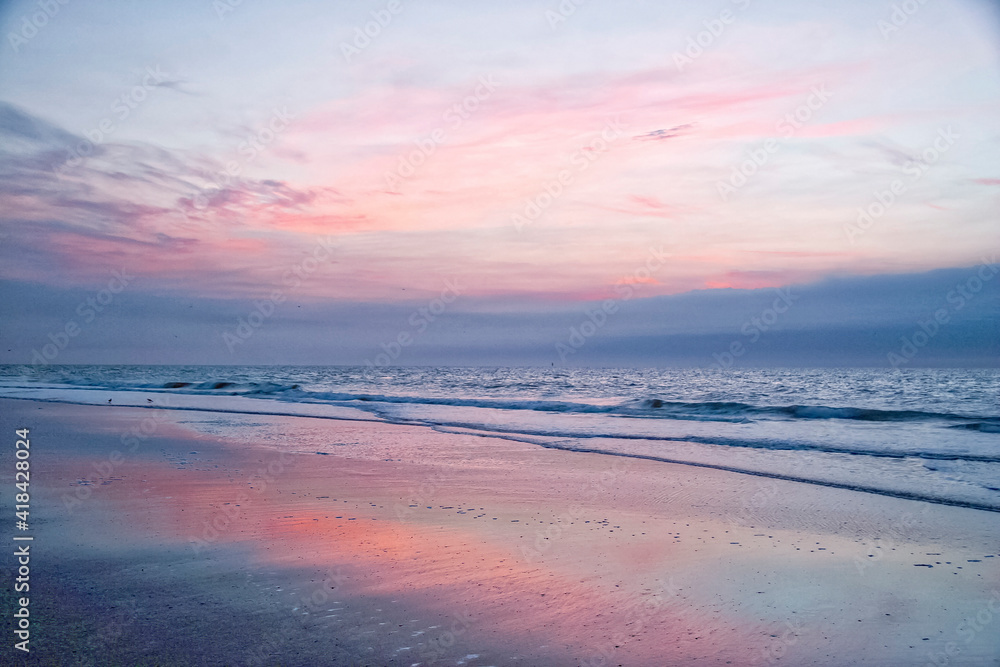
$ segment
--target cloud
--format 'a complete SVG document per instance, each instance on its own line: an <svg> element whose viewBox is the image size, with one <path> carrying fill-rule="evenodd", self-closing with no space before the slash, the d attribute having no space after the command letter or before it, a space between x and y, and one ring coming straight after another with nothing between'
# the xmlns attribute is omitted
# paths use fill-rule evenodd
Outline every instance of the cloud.
<svg viewBox="0 0 1000 667"><path fill-rule="evenodd" d="M660 141L675 137L681 134L683 130L695 127L693 123L687 123L667 129L659 129L634 137L638 140L649 140Z"/></svg>
<svg viewBox="0 0 1000 667"><path fill-rule="evenodd" d="M9 153L14 153L21 149L30 149L35 150L49 148L60 148L70 145L79 138L64 130L56 125L39 118L16 106L0 100L0 133L4 138L4 142L0 146L0 150Z"/></svg>
<svg viewBox="0 0 1000 667"><path fill-rule="evenodd" d="M187 89L186 86L190 84L190 82L179 79L164 78L153 82L149 85L152 87L165 88L186 95L199 97L203 97L203 95Z"/></svg>
<svg viewBox="0 0 1000 667"><path fill-rule="evenodd" d="M914 360L913 365L998 365L1000 318L1000 278L985 282L958 305L958 288L980 273L981 267L963 267L923 273L882 276L848 276L784 288L701 290L676 295L645 298L637 287L634 299L617 301L618 308L595 335L566 360L570 365L707 366L716 363L714 354L728 350L734 340L748 348L738 365L888 366L887 355L943 307L950 317ZM115 306L87 327L59 359L67 363L125 363L364 364L400 333L412 329L410 317L434 295L384 302L307 300L292 291L255 335L233 354L221 337L257 306L248 298L221 299L148 293L138 279L116 299ZM562 364L555 350L602 302L544 303L462 295L419 334L402 362L409 364ZM77 318L76 307L94 291L8 281L0 282L0 322L18 322L18 327L0 327L0 362L29 363L33 350L48 342L48 333L63 329L67 320ZM773 319L765 314L785 293L791 306ZM760 333L751 343L748 327Z"/></svg>
<svg viewBox="0 0 1000 667"><path fill-rule="evenodd" d="M273 273L293 264L311 238L358 226L357 218L315 212L317 206L341 206L348 200L333 187L297 188L282 180L244 176L221 188L204 187L224 166L205 155L194 156L140 143L101 143L85 159L66 161L67 151L87 141L12 105L0 105L0 165L0 227L6 259L0 271L5 278L41 281L54 285L99 282L110 268L141 267L145 278L168 290L187 289L205 295L206 290L251 291L273 281Z"/></svg>

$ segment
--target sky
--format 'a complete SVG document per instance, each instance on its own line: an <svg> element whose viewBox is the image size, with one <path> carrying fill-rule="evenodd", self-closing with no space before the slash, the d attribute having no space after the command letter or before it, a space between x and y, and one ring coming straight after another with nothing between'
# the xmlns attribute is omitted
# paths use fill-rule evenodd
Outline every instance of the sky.
<svg viewBox="0 0 1000 667"><path fill-rule="evenodd" d="M809 3L773 0L685 2L511 1L191 2L152 3L37 0L0 6L0 363L402 364L921 366L997 366L1000 359L997 260L1000 201L1000 4L983 0Z"/></svg>

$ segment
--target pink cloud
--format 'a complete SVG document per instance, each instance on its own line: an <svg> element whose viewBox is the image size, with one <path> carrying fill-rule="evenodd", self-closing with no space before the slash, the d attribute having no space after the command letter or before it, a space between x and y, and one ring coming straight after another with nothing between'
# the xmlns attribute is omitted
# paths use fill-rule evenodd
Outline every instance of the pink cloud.
<svg viewBox="0 0 1000 667"><path fill-rule="evenodd" d="M615 276L629 275L644 260L634 250L667 239L674 245L670 266L654 278L625 280L650 296L699 287L762 287L780 285L852 266L863 258L859 250L809 250L809 241L785 251L750 251L788 233L774 218L811 218L827 210L789 196L777 206L755 200L745 208L721 206L712 186L721 153L741 149L747 139L772 137L780 115L800 104L816 80L834 80L848 72L843 67L724 87L654 69L633 74L568 77L565 81L527 84L503 80L463 118L452 110L481 84L476 79L456 86L377 86L300 113L277 142L227 187L213 191L206 206L195 206L196 188L186 185L220 169L215 160L203 155L188 161L189 172L119 182L109 174L80 171L79 185L92 193L61 209L52 198L8 197L4 203L25 220L59 220L86 232L49 231L37 241L48 253L66 258L67 271L86 276L129 260L157 284L225 295L242 294L273 282L319 238L336 234L344 264L330 267L328 278L305 285L302 295L333 298L395 298L399 289L434 291L443 274L475 275L469 294L540 294L543 298L578 299L610 296ZM862 135L880 130L888 116L808 124L796 136L815 138ZM520 233L511 224L512 215L547 196L550 202L530 228ZM625 131L608 141L601 133L619 116ZM555 195L551 185L565 173L571 178ZM162 202L158 205L134 206L132 200ZM991 185L1000 179L977 179Z"/></svg>
<svg viewBox="0 0 1000 667"><path fill-rule="evenodd" d="M742 271L736 270L727 272L716 277L705 279L704 286L711 289L721 288L750 289L773 288L791 284L809 282L823 276L825 271L815 271L785 270L775 271Z"/></svg>
<svg viewBox="0 0 1000 667"><path fill-rule="evenodd" d="M869 117L837 122L823 123L812 123L806 124L795 132L795 136L804 138L811 137L867 136L878 132L892 124L889 118Z"/></svg>

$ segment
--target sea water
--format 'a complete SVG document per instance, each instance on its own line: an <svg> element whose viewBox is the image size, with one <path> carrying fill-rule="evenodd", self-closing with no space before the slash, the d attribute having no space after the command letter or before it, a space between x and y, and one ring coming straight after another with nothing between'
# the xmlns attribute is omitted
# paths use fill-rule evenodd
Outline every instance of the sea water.
<svg viewBox="0 0 1000 667"><path fill-rule="evenodd" d="M995 511L1000 511L1000 371L993 369L743 369L737 370L414 367L200 366L0 366L0 396L75 403L175 407L253 414L287 414L411 424L443 431L519 441L568 452L583 451L703 467ZM162 400L166 395L182 399L182 405Z"/></svg>

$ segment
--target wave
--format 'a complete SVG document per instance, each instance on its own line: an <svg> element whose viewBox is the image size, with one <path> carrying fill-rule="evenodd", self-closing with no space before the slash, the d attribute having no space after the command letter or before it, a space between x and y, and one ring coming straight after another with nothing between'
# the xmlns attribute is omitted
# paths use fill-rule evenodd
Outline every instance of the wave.
<svg viewBox="0 0 1000 667"><path fill-rule="evenodd" d="M970 430L988 433L1000 433L1000 424L996 423L996 420L991 422L972 422L952 425L948 428L954 428Z"/></svg>
<svg viewBox="0 0 1000 667"><path fill-rule="evenodd" d="M583 402L526 398L466 398L431 396L398 395L350 391L322 391L304 389L302 385L220 378L198 382L182 381L167 381L150 384L131 384L75 378L65 383L73 386L127 391L144 390L184 393L254 396L293 402L320 403L347 403L351 402L426 405L565 413L600 414L614 417L745 423L761 420L843 420L859 422L944 422L947 426L987 433L1000 433L1000 417L992 416L916 410L886 409L867 407L814 405L756 405L742 402L720 401L687 402L667 400L655 397L629 399L613 404L598 404Z"/></svg>
<svg viewBox="0 0 1000 667"><path fill-rule="evenodd" d="M556 442L538 442L500 434L492 436L535 444L546 448L581 453L588 453L652 461L719 470L754 476L795 482L917 501L1000 513L1000 505L918 491L880 487L869 484L841 481L752 469L746 467L686 460L657 455L618 451L574 445L570 446Z"/></svg>
<svg viewBox="0 0 1000 667"><path fill-rule="evenodd" d="M607 420L585 420L587 424L565 423L559 428L536 428L526 419L508 424L480 422L484 414L467 411L391 411L377 403L448 405L501 409L600 413L614 417L648 416L667 410L673 419L684 412L712 417L767 413L781 419L848 419L871 410L817 406L760 406L729 402L676 402L633 400L609 406L563 401L440 398L305 390L301 385L221 379L198 382L160 381L147 385L117 386L114 390L163 394L264 397L272 401L242 404L242 400L184 400L190 406L147 404L143 395L115 397L115 406L241 414L290 416L367 422L356 413L358 407L384 421L448 430L468 429L483 437L521 441L553 449L627 457L717 469L739 473L998 512L1000 505L992 503L976 487L995 492L995 485L982 482L995 479L994 469L1000 462L991 443L981 441L978 435L952 432L958 441L937 446L942 431L929 440L906 438L880 446L881 437L890 431L881 428L873 439L839 442L809 440L805 423L795 429L766 427L759 438L731 437L744 427L712 426L705 432L673 435L630 432L631 428L618 428ZM925 484L922 477L912 479L894 472L882 480L876 475L858 475L866 466L864 456L883 461L909 459L923 466L900 466L899 471L935 470L947 461L946 469L973 469L973 477L959 480L973 491ZM985 433L1000 433L996 417L978 418L947 413L911 411L879 411L905 419L950 419L950 427ZM106 396L85 392L78 386L27 399L58 402L95 401L103 404ZM730 456L720 449L709 455L716 461L687 460L692 449L683 444L743 449L748 455ZM796 465L820 459L830 470L811 475ZM620 451L612 441L649 441L627 447L646 451ZM791 457L780 455L749 454L750 450L788 451ZM337 405L354 409L326 415ZM974 452L968 446L988 445ZM548 424L559 420L533 420ZM825 458L808 457L809 451ZM977 442L964 443L967 437Z"/></svg>
<svg viewBox="0 0 1000 667"><path fill-rule="evenodd" d="M236 382L225 380L216 380L198 383L174 381L154 384L139 385L135 387L125 386L109 388L114 389L147 389L188 390L182 393L200 393L209 392L220 393L224 395L278 395L286 392L301 389L301 384L284 385L268 382Z"/></svg>
<svg viewBox="0 0 1000 667"><path fill-rule="evenodd" d="M823 443L765 438L753 439L728 437L719 435L705 436L690 435L666 436L647 434L584 432L524 428L526 427L506 428L497 426L453 421L445 422L415 419L406 422L438 428L462 428L488 435L505 436L531 436L549 439L578 440L617 440L671 443L689 443L740 448L780 451L817 452L822 453L897 459L916 459L950 461L969 461L983 463L1000 463L1000 456L962 451L931 451L913 448L899 450L870 448L856 445L837 446ZM531 440L535 444L548 444L548 442Z"/></svg>
<svg viewBox="0 0 1000 667"><path fill-rule="evenodd" d="M738 402L711 401L701 402L683 402L662 400L658 398L634 399L610 405L565 401L527 399L467 398L393 395L372 393L307 391L297 384L249 383L243 385L226 381L211 381L194 385L187 383L165 383L162 388L179 388L179 384L196 391L222 391L227 394L242 395L274 396L289 400L346 402L350 401L436 405L493 409L592 414L604 414L615 416L707 421L747 422L756 419L811 420L838 419L867 422L894 422L937 421L956 422L955 426L991 433L1000 432L1000 417L967 415L943 412L811 405L761 406Z"/></svg>
<svg viewBox="0 0 1000 667"><path fill-rule="evenodd" d="M659 399L646 399L640 402L642 407L652 410L662 410L666 414L683 414L758 417L765 416L774 416L792 419L839 419L878 422L938 420L968 422L977 421L984 424L992 424L1000 427L1000 418L914 410L894 410L854 407L837 407L810 405L758 406L735 402L709 402L695 403L663 401Z"/></svg>

